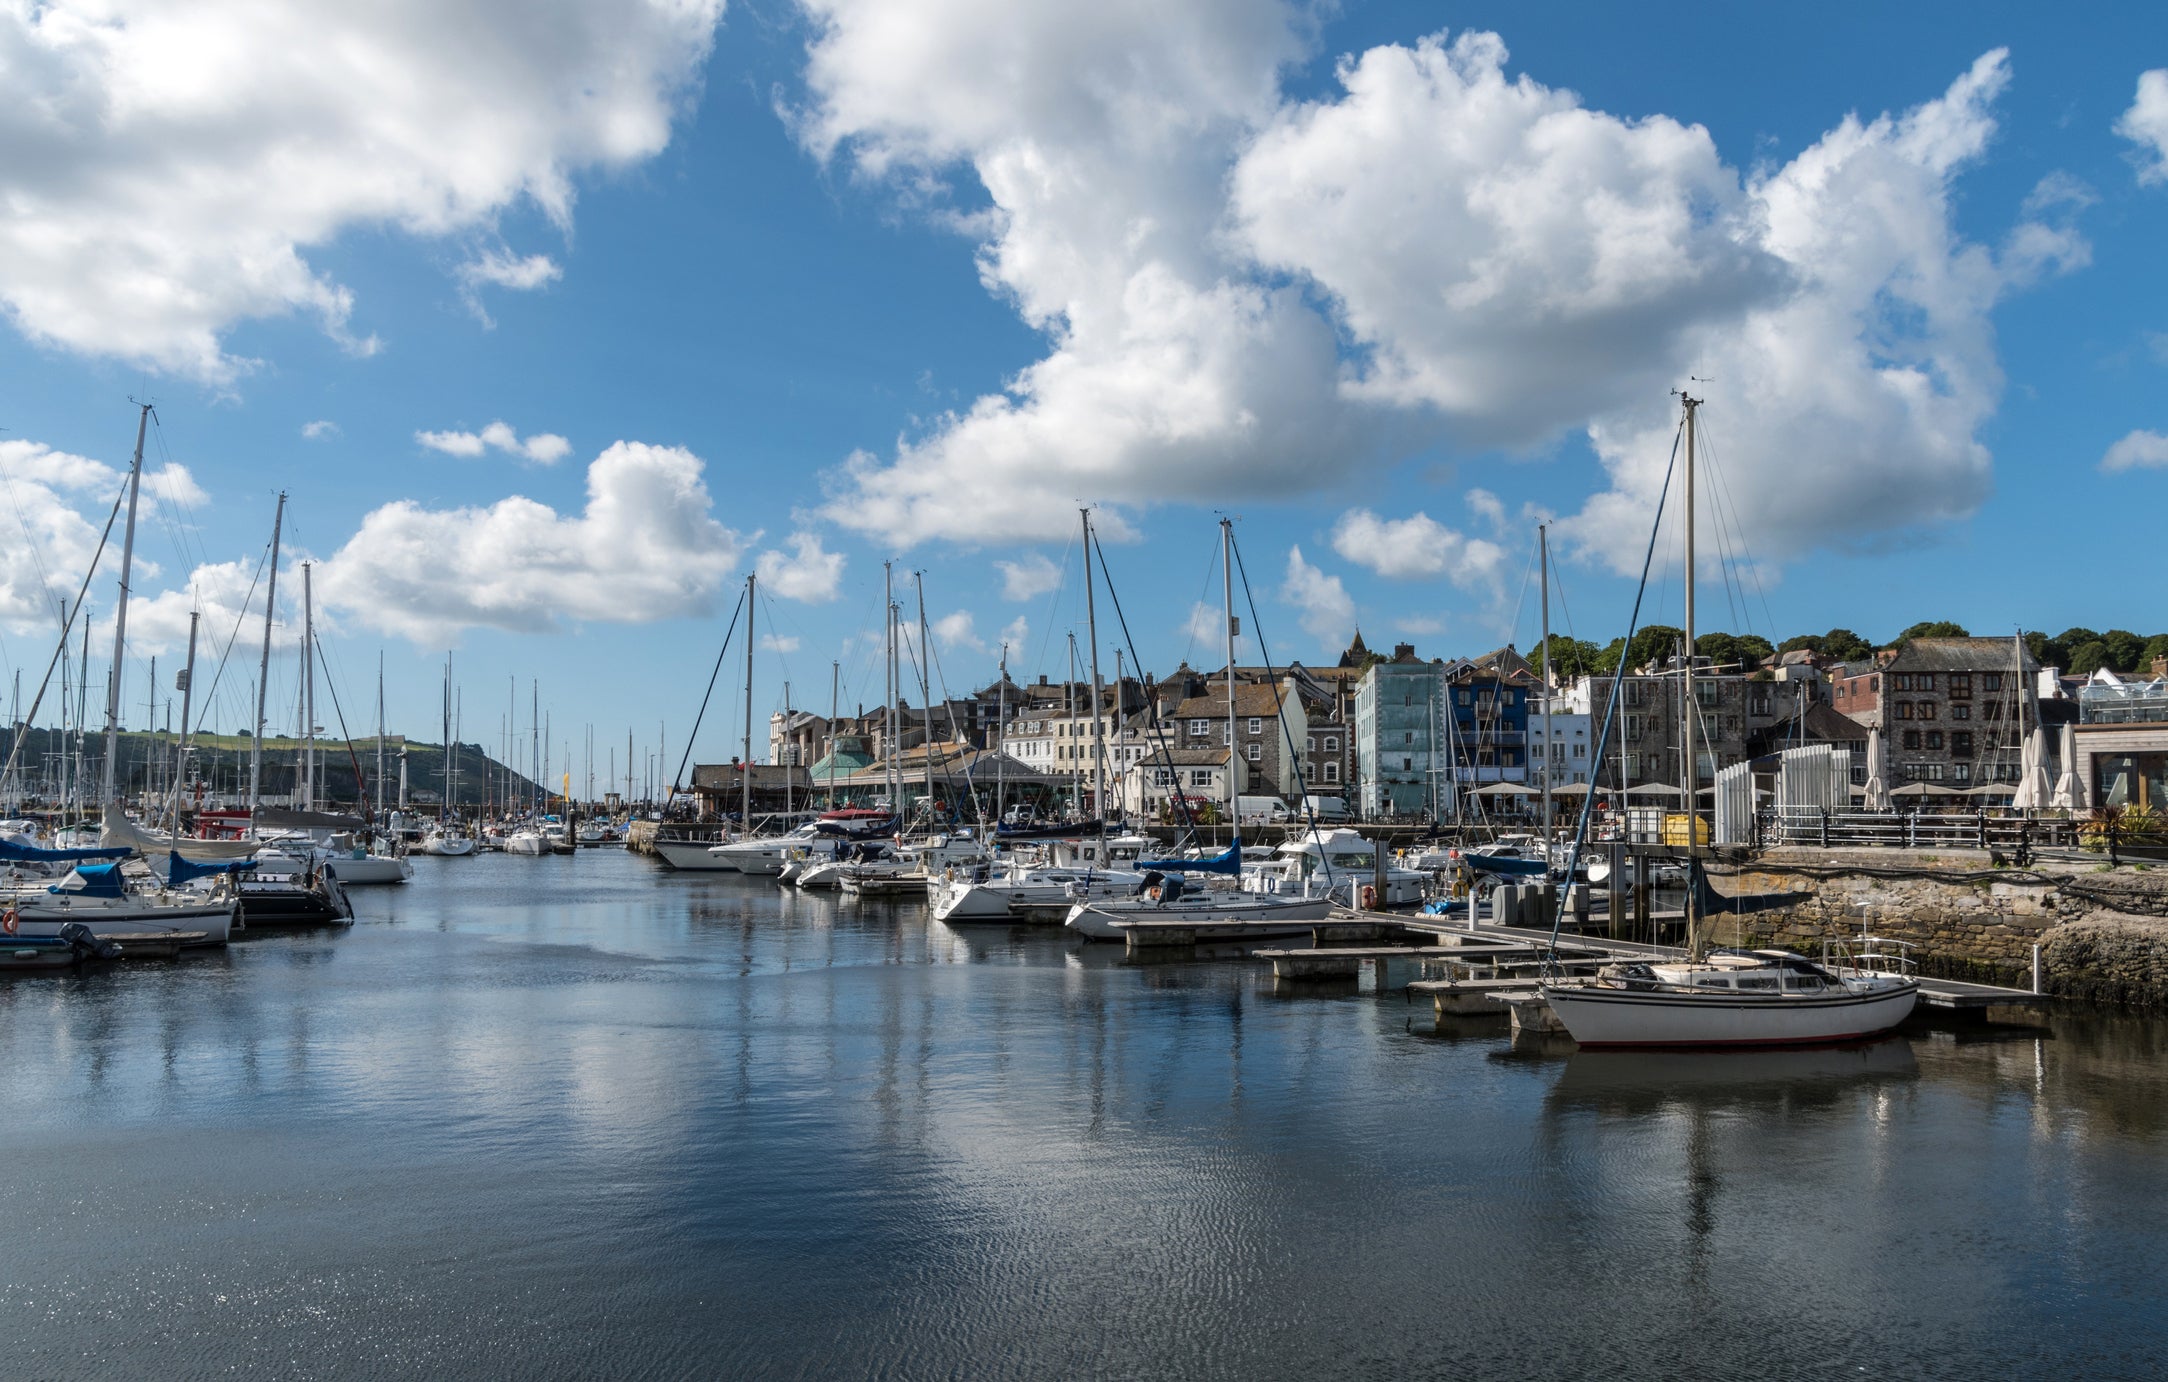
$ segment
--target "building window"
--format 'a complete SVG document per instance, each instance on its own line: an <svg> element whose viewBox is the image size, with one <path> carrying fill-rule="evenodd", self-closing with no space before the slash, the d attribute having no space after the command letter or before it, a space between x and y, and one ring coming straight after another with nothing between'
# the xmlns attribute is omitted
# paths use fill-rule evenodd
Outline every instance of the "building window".
<svg viewBox="0 0 2168 1382"><path fill-rule="evenodd" d="M1201 787L1209 787L1213 785L1213 775L1209 769L1192 769L1190 775L1190 782L1192 786Z"/></svg>
<svg viewBox="0 0 2168 1382"><path fill-rule="evenodd" d="M1971 695L1971 676L1963 674L1952 674L1949 679L1948 694L1951 699L1969 699Z"/></svg>
<svg viewBox="0 0 2168 1382"><path fill-rule="evenodd" d="M1984 704L1982 718L1987 721L1999 721L2002 717L2003 704L1999 701L1989 701Z"/></svg>
<svg viewBox="0 0 2168 1382"><path fill-rule="evenodd" d="M1253 763L1260 762L1262 757L1262 744L1252 743L1247 746L1246 753L1248 760Z"/></svg>
<svg viewBox="0 0 2168 1382"><path fill-rule="evenodd" d="M1717 707L1719 687L1715 683L1703 681L1696 684L1695 690L1697 703L1704 709Z"/></svg>
<svg viewBox="0 0 2168 1382"><path fill-rule="evenodd" d="M1945 773L1944 765L1939 763L1923 764L1922 775L1927 781L1939 781L1943 780Z"/></svg>
<svg viewBox="0 0 2168 1382"><path fill-rule="evenodd" d="M1931 750L1940 750L1943 746L1943 736L1940 730L1926 732L1926 749Z"/></svg>
<svg viewBox="0 0 2168 1382"><path fill-rule="evenodd" d="M1918 718L1924 720L1933 720L1937 718L1937 703L1932 701L1918 702Z"/></svg>
<svg viewBox="0 0 2168 1382"><path fill-rule="evenodd" d="M1897 718L1901 720L1910 720L1914 718L1914 707L1912 702L1905 701L1896 703Z"/></svg>
<svg viewBox="0 0 2168 1382"><path fill-rule="evenodd" d="M1951 709L1951 719L1958 721L1969 721L1971 717L1971 706L1967 704L1952 704Z"/></svg>
<svg viewBox="0 0 2168 1382"><path fill-rule="evenodd" d="M1505 750L1501 756L1502 766L1509 767L1517 766L1520 760L1518 755L1513 750Z"/></svg>
<svg viewBox="0 0 2168 1382"><path fill-rule="evenodd" d="M1412 731L1406 731L1404 737L1404 743L1409 745L1413 744L1414 736Z"/></svg>
<svg viewBox="0 0 2168 1382"><path fill-rule="evenodd" d="M1458 693L1458 703L1464 707L1469 706L1473 703L1471 691L1464 689Z"/></svg>
<svg viewBox="0 0 2168 1382"><path fill-rule="evenodd" d="M1328 760L1322 766L1321 780L1325 783L1337 783L1339 779L1339 771L1340 765L1335 761Z"/></svg>
<svg viewBox="0 0 2168 1382"><path fill-rule="evenodd" d="M1189 724L1189 731L1192 736L1203 736L1208 732L1209 721L1201 719L1192 719Z"/></svg>
<svg viewBox="0 0 2168 1382"><path fill-rule="evenodd" d="M1406 771L1412 770L1412 758L1403 757L1403 770Z"/></svg>
<svg viewBox="0 0 2168 1382"><path fill-rule="evenodd" d="M1985 673L1981 675L1982 689L1988 692L1999 692L2002 688L2002 675L1998 673Z"/></svg>
<svg viewBox="0 0 2168 1382"><path fill-rule="evenodd" d="M1973 736L1968 732L1953 732L1950 736L1950 748L1953 755L1968 758L1973 755Z"/></svg>
<svg viewBox="0 0 2168 1382"><path fill-rule="evenodd" d="M1324 741L1324 749L1329 752L1337 750L1337 735L1327 735Z"/></svg>
<svg viewBox="0 0 2168 1382"><path fill-rule="evenodd" d="M1915 729L1904 731L1902 737L1902 747L1909 751L1918 751L1921 746L1921 732Z"/></svg>
<svg viewBox="0 0 2168 1382"><path fill-rule="evenodd" d="M1254 736L1262 733L1262 717L1249 717L1247 733Z"/></svg>

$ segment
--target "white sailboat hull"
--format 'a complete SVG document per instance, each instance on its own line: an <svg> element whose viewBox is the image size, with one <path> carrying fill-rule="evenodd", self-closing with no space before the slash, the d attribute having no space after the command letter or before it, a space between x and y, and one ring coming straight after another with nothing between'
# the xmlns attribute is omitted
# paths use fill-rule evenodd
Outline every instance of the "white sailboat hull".
<svg viewBox="0 0 2168 1382"><path fill-rule="evenodd" d="M658 840L653 842L654 853L673 869L685 871L743 872L736 859L712 853L713 841Z"/></svg>
<svg viewBox="0 0 2168 1382"><path fill-rule="evenodd" d="M61 927L70 922L82 922L94 935L113 937L155 935L177 931L204 933L203 945L224 945L229 939L238 905L232 899L163 904L136 898L76 898L63 902L50 893L44 899L19 903L16 937L58 937Z"/></svg>
<svg viewBox="0 0 2168 1382"><path fill-rule="evenodd" d="M706 846L710 855L728 867L749 875L772 876L779 875L788 859L789 847L780 839L738 841L727 844Z"/></svg>
<svg viewBox="0 0 2168 1382"><path fill-rule="evenodd" d="M507 854L534 857L544 856L550 852L550 841L540 834L514 834L506 839L504 850Z"/></svg>
<svg viewBox="0 0 2168 1382"><path fill-rule="evenodd" d="M1554 985L1543 988L1546 1000L1574 1040L1584 1046L1699 1047L1743 1047L1817 1044L1864 1038L1884 1033L1904 1021L1915 1008L1918 988L1910 979L1883 983L1861 991L1817 995L1797 994L1695 993L1672 990L1642 991L1593 985Z"/></svg>
<svg viewBox="0 0 2168 1382"><path fill-rule="evenodd" d="M474 853L476 847L473 839L466 837L446 837L439 836L426 838L417 848L417 852L440 857L466 857Z"/></svg>
<svg viewBox="0 0 2168 1382"><path fill-rule="evenodd" d="M1328 898L1280 898L1241 893L1207 894L1193 900L1188 895L1169 904L1138 898L1077 905L1065 922L1069 930L1089 940L1124 940L1130 927L1139 923L1176 925L1193 930L1198 941L1256 939L1307 933L1315 924L1330 917L1334 903Z"/></svg>
<svg viewBox="0 0 2168 1382"><path fill-rule="evenodd" d="M947 922L994 922L1019 918L1026 913L1069 909L1081 901L1122 899L1134 895L1143 878L1137 873L1103 870L1088 874L1081 870L1056 876L1035 876L1024 879L996 879L983 882L946 884L933 910L934 919Z"/></svg>

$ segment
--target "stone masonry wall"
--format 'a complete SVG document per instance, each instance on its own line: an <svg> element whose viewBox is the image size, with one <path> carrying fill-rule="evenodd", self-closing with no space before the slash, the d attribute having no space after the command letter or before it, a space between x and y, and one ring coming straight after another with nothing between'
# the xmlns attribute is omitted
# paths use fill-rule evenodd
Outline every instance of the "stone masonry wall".
<svg viewBox="0 0 2168 1382"><path fill-rule="evenodd" d="M1770 849L1733 864L1712 863L1709 872L1715 907L1736 909L1715 919L1718 939L1728 942L1735 924L1749 942L1783 944L1813 954L1824 939L1869 933L1911 943L1923 972L2029 987L2034 944L2042 946L2042 984L2051 993L2116 1002L2168 1007L2168 870L2106 869L2097 862L2044 862L2027 869L1996 868L1986 854L1974 851L1819 850Z"/></svg>

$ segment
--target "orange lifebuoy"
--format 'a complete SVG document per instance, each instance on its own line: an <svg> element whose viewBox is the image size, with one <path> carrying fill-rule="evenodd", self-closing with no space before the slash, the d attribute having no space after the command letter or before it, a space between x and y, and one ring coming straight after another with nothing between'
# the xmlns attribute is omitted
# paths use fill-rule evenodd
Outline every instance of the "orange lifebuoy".
<svg viewBox="0 0 2168 1382"><path fill-rule="evenodd" d="M1378 904L1378 891L1374 885L1365 885L1360 888L1359 898L1362 909L1367 910L1374 910Z"/></svg>
<svg viewBox="0 0 2168 1382"><path fill-rule="evenodd" d="M4 912L0 912L0 930L11 936L17 934L19 922L19 912L17 906L11 903Z"/></svg>

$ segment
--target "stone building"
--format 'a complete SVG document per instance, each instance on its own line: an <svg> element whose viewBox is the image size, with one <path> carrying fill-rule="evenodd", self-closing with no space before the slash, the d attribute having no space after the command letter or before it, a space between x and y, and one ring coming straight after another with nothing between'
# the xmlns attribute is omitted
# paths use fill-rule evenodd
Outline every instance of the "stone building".
<svg viewBox="0 0 2168 1382"><path fill-rule="evenodd" d="M2019 640L1993 638L1915 638L1879 654L1871 667L1848 667L1834 685L1833 708L1863 725L1882 730L1892 786L1915 781L1959 787L2018 780L2024 732L2032 726L2026 693L2040 666Z"/></svg>

